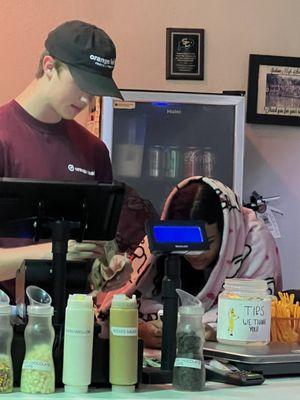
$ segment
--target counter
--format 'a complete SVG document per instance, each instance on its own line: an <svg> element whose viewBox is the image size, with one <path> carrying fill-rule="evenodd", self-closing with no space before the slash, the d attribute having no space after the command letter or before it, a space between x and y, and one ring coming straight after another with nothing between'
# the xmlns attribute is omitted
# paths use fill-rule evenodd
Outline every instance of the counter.
<svg viewBox="0 0 300 400"><path fill-rule="evenodd" d="M0 400L12 400L25 399L29 400L71 399L78 400L101 399L131 399L135 400L144 399L154 400L163 399L185 399L192 400L207 399L212 400L216 399L229 400L251 400L255 399L276 400L294 400L299 397L300 389L300 377L290 377L288 378L276 378L268 379L261 385L244 387L234 386L213 382L207 382L205 391L201 392L181 392L173 390L171 385L143 385L134 393L113 393L107 389L92 390L87 394L76 395L66 394L62 391L58 391L54 394L48 395L39 395L26 394L16 391L10 394L0 394Z"/></svg>

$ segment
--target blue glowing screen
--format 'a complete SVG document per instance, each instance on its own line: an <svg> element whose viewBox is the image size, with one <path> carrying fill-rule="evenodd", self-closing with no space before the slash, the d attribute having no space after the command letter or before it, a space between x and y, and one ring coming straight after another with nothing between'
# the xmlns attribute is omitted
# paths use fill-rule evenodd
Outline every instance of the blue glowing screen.
<svg viewBox="0 0 300 400"><path fill-rule="evenodd" d="M203 243L204 241L201 229L199 226L154 226L153 229L155 239L157 243Z"/></svg>

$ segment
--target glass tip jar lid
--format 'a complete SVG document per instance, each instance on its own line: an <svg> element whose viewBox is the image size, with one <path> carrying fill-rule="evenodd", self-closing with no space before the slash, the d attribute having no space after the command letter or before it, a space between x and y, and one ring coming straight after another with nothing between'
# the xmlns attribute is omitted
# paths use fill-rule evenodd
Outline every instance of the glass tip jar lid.
<svg viewBox="0 0 300 400"><path fill-rule="evenodd" d="M52 306L51 305L52 300L50 295L43 289L39 287L31 285L26 288L26 293L30 303L31 304L27 307L27 311L29 315L31 315L52 316L54 312L54 310Z"/></svg>
<svg viewBox="0 0 300 400"><path fill-rule="evenodd" d="M258 279L236 278L232 278L230 279L225 279L224 288L227 292L232 292L257 293L257 292L261 293L262 292L266 294L268 294L267 292L268 288L266 280Z"/></svg>
<svg viewBox="0 0 300 400"><path fill-rule="evenodd" d="M9 297L4 291L0 289L0 315L7 315L11 314L10 298Z"/></svg>

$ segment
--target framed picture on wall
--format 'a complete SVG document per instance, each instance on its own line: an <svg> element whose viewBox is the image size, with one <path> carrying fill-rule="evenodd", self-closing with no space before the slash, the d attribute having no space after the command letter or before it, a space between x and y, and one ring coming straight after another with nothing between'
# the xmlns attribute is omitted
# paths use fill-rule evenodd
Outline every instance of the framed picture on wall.
<svg viewBox="0 0 300 400"><path fill-rule="evenodd" d="M166 79L189 80L204 80L204 29L178 28L166 28Z"/></svg>
<svg viewBox="0 0 300 400"><path fill-rule="evenodd" d="M249 60L248 94L247 105L247 114L246 121L250 123L289 125L300 126L300 58L263 55L257 55L251 54Z"/></svg>

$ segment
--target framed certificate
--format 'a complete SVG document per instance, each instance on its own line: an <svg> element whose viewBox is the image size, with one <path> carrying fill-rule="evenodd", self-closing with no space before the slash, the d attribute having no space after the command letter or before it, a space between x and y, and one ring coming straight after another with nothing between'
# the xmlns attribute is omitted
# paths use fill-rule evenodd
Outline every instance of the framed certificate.
<svg viewBox="0 0 300 400"><path fill-rule="evenodd" d="M257 55L251 54L249 60L248 96L247 109L247 117L246 121L250 123L271 124L300 126L300 57L288 57L265 55Z"/></svg>
<svg viewBox="0 0 300 400"><path fill-rule="evenodd" d="M166 33L166 79L200 80L204 80L204 29L174 28L167 28Z"/></svg>

